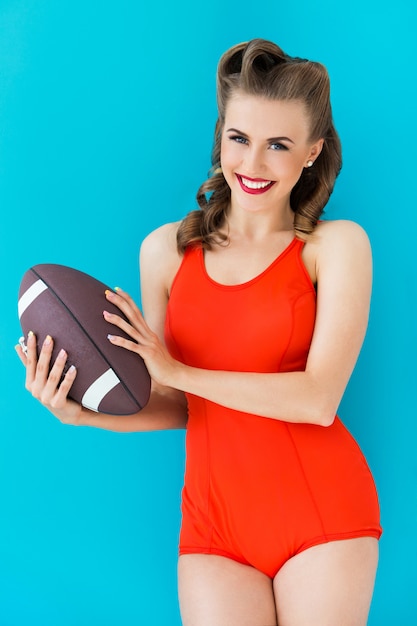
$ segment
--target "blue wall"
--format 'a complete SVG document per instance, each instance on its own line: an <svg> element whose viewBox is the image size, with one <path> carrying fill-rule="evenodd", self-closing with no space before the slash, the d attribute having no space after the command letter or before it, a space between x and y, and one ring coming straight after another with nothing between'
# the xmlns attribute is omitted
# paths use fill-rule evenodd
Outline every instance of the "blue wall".
<svg viewBox="0 0 417 626"><path fill-rule="evenodd" d="M412 1L398 0L391 4L353 0L340 6L331 1L266 2L213 2L194 8L185 2L144 4L133 0L0 0L0 257L3 293L0 326L0 624L4 626L179 625L176 591L176 550L184 456L184 433L173 432L125 435L62 426L23 391L23 370L12 349L20 333L16 310L17 291L22 274L34 263L51 262L75 266L113 285L119 284L139 300L137 257L140 241L153 227L179 218L194 207L194 193L208 170L215 111L215 69L220 54L233 43L259 36L275 40L289 53L324 61L332 75L334 118L344 144L344 168L328 210L328 217L357 219L367 230L373 243L375 267L374 295L369 331L360 360L341 407L341 416L365 450L379 489L384 529L380 566L369 626L409 625L415 617L416 493L415 417L416 291L413 236L417 225L411 182L415 174L415 31Z"/></svg>

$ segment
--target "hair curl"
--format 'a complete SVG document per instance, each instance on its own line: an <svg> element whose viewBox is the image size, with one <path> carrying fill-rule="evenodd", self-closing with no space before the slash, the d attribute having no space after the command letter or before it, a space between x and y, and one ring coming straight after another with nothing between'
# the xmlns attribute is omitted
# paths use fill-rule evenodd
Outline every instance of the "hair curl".
<svg viewBox="0 0 417 626"><path fill-rule="evenodd" d="M200 208L189 213L180 224L177 235L178 250L183 253L188 245L201 245L209 250L213 244L227 241L227 237L220 230L224 224L230 202L230 189L221 171L220 162L220 146L227 105L232 95L238 90L249 95L253 95L273 100L304 102L310 121L310 141L324 140L323 148L312 167L304 169L290 196L290 204L294 214L294 229L297 236L304 238L312 233L332 192L336 178L341 168L341 144L333 123L330 99L330 80L326 69L322 64L286 55L275 43L266 40L256 39L233 46L221 57L217 71L217 95L218 117L215 128L209 178L198 188L197 201Z"/></svg>

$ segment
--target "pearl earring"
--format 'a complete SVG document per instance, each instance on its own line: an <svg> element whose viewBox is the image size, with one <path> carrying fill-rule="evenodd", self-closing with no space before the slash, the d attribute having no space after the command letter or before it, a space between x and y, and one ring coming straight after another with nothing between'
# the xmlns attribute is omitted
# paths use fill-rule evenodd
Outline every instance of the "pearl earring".
<svg viewBox="0 0 417 626"><path fill-rule="evenodd" d="M307 167L312 167L314 163L312 160L309 160L307 163Z"/></svg>

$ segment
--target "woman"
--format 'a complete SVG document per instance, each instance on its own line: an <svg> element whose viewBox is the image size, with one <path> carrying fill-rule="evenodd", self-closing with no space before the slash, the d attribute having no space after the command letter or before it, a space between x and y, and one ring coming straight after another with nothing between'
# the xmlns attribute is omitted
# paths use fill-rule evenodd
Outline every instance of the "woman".
<svg viewBox="0 0 417 626"><path fill-rule="evenodd" d="M26 386L61 422L125 431L140 431L187 426L187 455L179 565L179 594L183 625L244 626L360 626L366 624L378 561L379 511L374 482L358 446L335 414L357 359L366 332L371 288L371 253L368 238L360 226L348 221L319 221L341 166L340 143L332 122L328 74L322 65L285 55L274 43L258 39L232 47L219 61L217 86L219 117L216 126L211 175L198 192L199 208L178 224L166 224L149 235L141 246L141 281L144 316L123 290L106 294L128 317L130 324L113 315L102 313L112 326L109 342L143 356L154 383L149 404L138 415L118 417L92 413L66 398L77 371L72 367L58 387L67 356L63 350L48 375L53 340L48 336L36 361L36 337L29 335L27 357L17 348L26 368ZM127 331L132 341L117 337L117 327Z"/></svg>

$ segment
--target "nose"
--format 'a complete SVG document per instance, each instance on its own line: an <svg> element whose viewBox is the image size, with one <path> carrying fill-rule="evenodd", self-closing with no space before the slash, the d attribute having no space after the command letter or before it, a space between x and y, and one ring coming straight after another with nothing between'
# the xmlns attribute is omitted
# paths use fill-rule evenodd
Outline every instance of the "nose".
<svg viewBox="0 0 417 626"><path fill-rule="evenodd" d="M244 164L245 168L245 174L253 176L262 172L263 167L264 163L262 153L262 149L257 147L251 144L246 151L245 154Z"/></svg>

